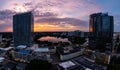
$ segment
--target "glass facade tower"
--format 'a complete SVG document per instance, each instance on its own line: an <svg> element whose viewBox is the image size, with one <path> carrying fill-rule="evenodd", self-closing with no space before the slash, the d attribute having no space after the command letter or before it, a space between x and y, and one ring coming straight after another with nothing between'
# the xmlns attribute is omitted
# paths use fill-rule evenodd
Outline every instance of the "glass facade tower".
<svg viewBox="0 0 120 70"><path fill-rule="evenodd" d="M90 15L90 19L89 32L90 32L89 39L89 44L91 49L97 49L101 51L106 51L106 49L111 50L112 50L112 43L113 39L112 41L113 37L113 26L114 28L113 23L113 16L109 16L108 13L97 13Z"/></svg>
<svg viewBox="0 0 120 70"><path fill-rule="evenodd" d="M29 47L31 46L33 41L33 36L32 38L33 34L33 26L34 18L32 12L27 12L23 13L17 14L13 16L13 35L14 43L14 47L17 47L19 45L25 45Z"/></svg>

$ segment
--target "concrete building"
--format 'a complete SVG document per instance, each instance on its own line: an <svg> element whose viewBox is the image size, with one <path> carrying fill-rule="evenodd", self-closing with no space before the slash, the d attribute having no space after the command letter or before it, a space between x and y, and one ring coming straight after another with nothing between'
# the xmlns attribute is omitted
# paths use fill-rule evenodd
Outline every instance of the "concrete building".
<svg viewBox="0 0 120 70"><path fill-rule="evenodd" d="M16 50L12 52L12 57L13 57L15 61L25 62L29 62L30 60L34 59L34 56L33 56L31 51L30 50L20 49L16 49Z"/></svg>
<svg viewBox="0 0 120 70"><path fill-rule="evenodd" d="M51 61L49 50L48 48L34 48L30 47L24 48L26 46L20 46L22 45L18 46L13 52L12 50L12 56L14 59L16 61L29 63L31 60L36 59L46 60Z"/></svg>
<svg viewBox="0 0 120 70"><path fill-rule="evenodd" d="M70 48L72 47L63 47L65 48L61 47L57 47L56 52L57 53L60 60L62 61L71 59L78 56L82 55L83 51L80 51L82 50L78 47Z"/></svg>
<svg viewBox="0 0 120 70"><path fill-rule="evenodd" d="M78 30L75 31L66 32L62 32L61 35L62 36L76 36L81 37L85 37L85 33L84 35L85 32Z"/></svg>
<svg viewBox="0 0 120 70"><path fill-rule="evenodd" d="M32 38L33 34L33 25L34 19L33 21L33 16L32 12L25 12L27 13L22 13L14 15L13 18L13 33L14 43L14 47L17 47L19 45L25 45L29 47L31 46L33 41L33 36Z"/></svg>
<svg viewBox="0 0 120 70"><path fill-rule="evenodd" d="M2 34L0 34L0 42L2 42Z"/></svg>
<svg viewBox="0 0 120 70"><path fill-rule="evenodd" d="M59 69L62 70L87 70L85 68L71 61L67 61L59 63Z"/></svg>
<svg viewBox="0 0 120 70"><path fill-rule="evenodd" d="M84 32L77 30L76 31L68 32L68 36L75 36L84 37Z"/></svg>
<svg viewBox="0 0 120 70"><path fill-rule="evenodd" d="M107 66L103 65L99 65L95 63L89 59L83 56L77 58L75 58L72 60L73 62L78 64L85 68L84 70L107 70Z"/></svg>
<svg viewBox="0 0 120 70"><path fill-rule="evenodd" d="M114 29L113 31L114 27L113 29L114 25L113 20L113 16L109 16L108 13L96 13L91 15L90 14L90 19L89 32L90 32L89 39L89 44L91 49L96 49L100 51L104 51L108 50L111 51L112 49L113 35L113 33Z"/></svg>

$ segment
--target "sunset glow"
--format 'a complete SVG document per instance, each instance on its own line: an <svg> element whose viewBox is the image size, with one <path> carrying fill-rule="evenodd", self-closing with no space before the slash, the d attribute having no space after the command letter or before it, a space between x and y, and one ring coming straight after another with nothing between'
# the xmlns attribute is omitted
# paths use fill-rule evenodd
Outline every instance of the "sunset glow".
<svg viewBox="0 0 120 70"><path fill-rule="evenodd" d="M78 30L79 28L74 27L76 26L69 25L62 27L58 25L52 25L48 23L41 23L43 24L39 23L35 23L34 27L34 31L37 32L41 32L46 31L44 32L57 31L74 31L75 29Z"/></svg>
<svg viewBox="0 0 120 70"><path fill-rule="evenodd" d="M89 30L89 15L93 13L103 12L107 12L114 16L115 17L114 26L114 31L120 31L120 23L119 25L120 19L120 11L118 7L120 4L119 5L120 0L102 0L103 1L95 0L18 0L0 0L0 32L12 32L13 24L13 15L17 14L15 13L20 13L30 11L32 10L33 11L34 19L34 30L35 32L42 31L72 31L76 30L87 31L93 31L91 30L93 29Z"/></svg>
<svg viewBox="0 0 120 70"><path fill-rule="evenodd" d="M93 29L91 25L90 28L90 32L93 32Z"/></svg>

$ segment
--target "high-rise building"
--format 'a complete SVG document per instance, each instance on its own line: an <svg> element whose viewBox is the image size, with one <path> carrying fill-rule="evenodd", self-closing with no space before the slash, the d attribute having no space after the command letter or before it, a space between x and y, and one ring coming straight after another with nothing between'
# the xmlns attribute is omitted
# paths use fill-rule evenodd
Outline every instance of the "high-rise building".
<svg viewBox="0 0 120 70"><path fill-rule="evenodd" d="M33 34L33 26L34 18L32 12L26 12L24 13L20 13L13 16L13 31L14 45L16 47L20 45L25 45L29 47L31 46L33 41L33 36L32 38Z"/></svg>
<svg viewBox="0 0 120 70"><path fill-rule="evenodd" d="M114 27L113 23L114 25L113 20L113 16L109 16L108 13L97 13L90 15L90 19L89 32L90 32L89 39L89 45L91 49L96 49L100 51L112 50L113 35L113 25Z"/></svg>

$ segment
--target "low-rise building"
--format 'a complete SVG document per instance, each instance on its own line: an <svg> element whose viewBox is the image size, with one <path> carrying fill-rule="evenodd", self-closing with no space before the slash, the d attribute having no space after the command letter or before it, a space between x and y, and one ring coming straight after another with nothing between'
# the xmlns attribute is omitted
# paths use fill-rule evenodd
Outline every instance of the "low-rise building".
<svg viewBox="0 0 120 70"><path fill-rule="evenodd" d="M28 64L31 60L36 59L49 60L50 60L50 56L49 49L47 48L35 48L37 47L33 48L34 47L29 48L31 47L27 48L24 46L18 46L13 52L12 50L12 55L14 59L14 60L22 62L28 62Z"/></svg>
<svg viewBox="0 0 120 70"><path fill-rule="evenodd" d="M81 57L76 58L72 60L74 62L78 64L83 66L85 69L98 70L106 70L107 68L107 66L101 65L99 65L95 63L89 59L85 57L81 56Z"/></svg>
<svg viewBox="0 0 120 70"><path fill-rule="evenodd" d="M62 70L85 70L85 68L71 61L67 61L59 63L59 69Z"/></svg>
<svg viewBox="0 0 120 70"><path fill-rule="evenodd" d="M82 52L79 47L73 47L75 48L71 47L66 48L68 49L61 47L57 47L57 51L56 52L59 56L60 60L63 60L61 61L71 59L78 56L82 54ZM72 49L71 50L71 48L72 48Z"/></svg>
<svg viewBox="0 0 120 70"><path fill-rule="evenodd" d="M14 60L22 62L28 62L33 59L34 59L34 56L32 56L32 52L29 50L17 49L16 50L12 52L12 57L13 55Z"/></svg>
<svg viewBox="0 0 120 70"><path fill-rule="evenodd" d="M27 65L28 64L22 63L18 63L16 66L17 70L25 70L25 69Z"/></svg>

